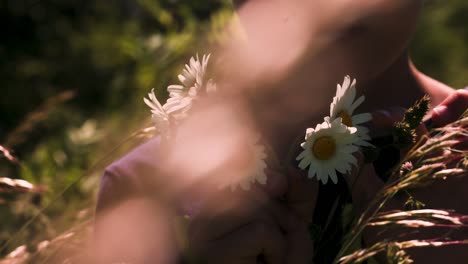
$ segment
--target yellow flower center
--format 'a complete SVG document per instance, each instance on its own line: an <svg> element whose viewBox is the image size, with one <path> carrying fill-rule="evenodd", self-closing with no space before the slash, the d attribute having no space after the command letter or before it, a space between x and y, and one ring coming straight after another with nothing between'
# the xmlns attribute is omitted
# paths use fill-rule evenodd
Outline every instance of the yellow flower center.
<svg viewBox="0 0 468 264"><path fill-rule="evenodd" d="M314 143L312 147L312 152L315 157L320 160L328 160L332 158L335 153L336 149L336 145L335 141L332 137L326 136L317 139Z"/></svg>
<svg viewBox="0 0 468 264"><path fill-rule="evenodd" d="M354 126L353 125L351 116L345 111L340 111L338 114L338 116L342 118L342 123L347 126L350 127Z"/></svg>

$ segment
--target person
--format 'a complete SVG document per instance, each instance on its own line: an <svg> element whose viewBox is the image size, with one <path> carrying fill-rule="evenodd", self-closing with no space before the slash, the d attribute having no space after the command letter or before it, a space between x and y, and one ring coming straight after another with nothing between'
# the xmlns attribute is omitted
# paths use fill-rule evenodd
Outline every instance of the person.
<svg viewBox="0 0 468 264"><path fill-rule="evenodd" d="M103 260L115 260L121 258L138 263L176 263L183 246L172 231L173 219L182 212L191 216L188 227L190 255L209 263L331 263L334 257L319 259L308 231L310 224L327 217L320 208L330 191L298 169L287 154L294 148L297 137L303 135L305 129L322 120L334 92L333 88L347 73L358 79L358 91L367 97L359 111L372 113L374 118L370 125L372 137L388 134L394 121L401 118L402 108L407 108L427 93L432 101L429 115L436 126L442 126L454 120L466 110L468 103L468 91L454 89L419 72L409 58L408 46L423 5L423 0L371 0L331 2L327 0L306 0L234 1L243 34L243 39L232 41L221 53L229 63L223 63L227 83L236 90L218 112L220 103L208 106L214 111L199 111L196 125L188 128L206 133L206 127L228 123L221 113L231 114L230 110L239 108L259 130L278 158L267 169L268 180L265 186L255 185L250 191L218 192L204 189L205 185L194 184L186 188L181 187L181 179L164 165L169 162L161 150L159 137L148 141L108 167L104 174L98 198L96 225L96 245ZM384 183L379 177L373 165L360 163L345 179L344 187L349 193L357 212L361 212ZM463 214L467 214L467 197L463 195L464 180L457 180L446 184L437 184L419 193L426 205L438 208L452 208ZM456 263L461 257L467 259L466 250L455 246L428 252L420 249L410 252L417 263ZM209 147L192 150L188 144L189 156L195 158L200 153L212 151ZM431 197L429 192L446 193L459 193L456 200L450 197ZM363 243L370 244L380 237L367 233ZM217 175L229 174L227 169L215 170ZM181 169L179 174L194 174L193 170ZM185 205L188 199L190 205L188 214Z"/></svg>

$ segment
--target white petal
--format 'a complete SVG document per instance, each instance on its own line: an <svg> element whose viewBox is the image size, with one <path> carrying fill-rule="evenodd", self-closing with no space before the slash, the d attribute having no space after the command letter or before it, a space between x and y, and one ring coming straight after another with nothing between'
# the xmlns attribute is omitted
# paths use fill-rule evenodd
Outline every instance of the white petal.
<svg viewBox="0 0 468 264"><path fill-rule="evenodd" d="M305 150L301 152L296 158L296 160L300 160L304 158L309 152L308 150Z"/></svg>
<svg viewBox="0 0 468 264"><path fill-rule="evenodd" d="M353 127L348 127L349 133L351 134L355 134L357 132L357 128Z"/></svg>
<svg viewBox="0 0 468 264"><path fill-rule="evenodd" d="M244 181L240 182L240 184L241 188L245 190L245 191L249 191L250 189L250 183L245 181Z"/></svg>
<svg viewBox="0 0 468 264"><path fill-rule="evenodd" d="M206 87L206 92L208 93L212 93L217 91L217 87L216 83L215 83L210 79L207 84Z"/></svg>
<svg viewBox="0 0 468 264"><path fill-rule="evenodd" d="M359 114L352 116L352 121L353 125L356 125L364 123L370 121L372 119L372 115L369 113L361 113L363 114Z"/></svg>
<svg viewBox="0 0 468 264"><path fill-rule="evenodd" d="M342 110L346 110L350 109L355 98L356 92L356 90L354 86L350 86L344 93L344 94L340 101L342 109Z"/></svg>
<svg viewBox="0 0 468 264"><path fill-rule="evenodd" d="M336 103L337 97L335 96L332 101L330 105L330 117L331 117L335 118L336 116Z"/></svg>
<svg viewBox="0 0 468 264"><path fill-rule="evenodd" d="M313 178L315 176L316 172L315 166L311 166L313 165L311 164L308 171L308 178Z"/></svg>
<svg viewBox="0 0 468 264"><path fill-rule="evenodd" d="M328 174L321 174L323 175L319 177L322 177L320 178L322 182L322 184L327 184L328 180Z"/></svg>
<svg viewBox="0 0 468 264"><path fill-rule="evenodd" d="M330 177L333 183L336 184L337 184L338 180L338 178L334 169L333 168L330 172Z"/></svg>
<svg viewBox="0 0 468 264"><path fill-rule="evenodd" d="M336 94L335 98L341 96L341 85L339 84L337 84Z"/></svg>
<svg viewBox="0 0 468 264"><path fill-rule="evenodd" d="M359 146L368 147L375 147L375 146L368 142L364 140L360 140L355 143L355 144Z"/></svg>
<svg viewBox="0 0 468 264"><path fill-rule="evenodd" d="M156 104L152 101L151 101L145 97L146 98L143 98L144 101L146 105L150 107L153 110L158 110L158 108L159 108L157 104Z"/></svg>
<svg viewBox="0 0 468 264"><path fill-rule="evenodd" d="M183 74L179 74L178 77L179 81L184 84L186 79L186 78Z"/></svg>
<svg viewBox="0 0 468 264"><path fill-rule="evenodd" d="M267 176L263 173L259 174L256 178L256 179L260 184L265 185L267 182Z"/></svg>
<svg viewBox="0 0 468 264"><path fill-rule="evenodd" d="M304 159L302 159L298 166L303 170L309 165L310 165L311 160L309 156L305 156L307 157L304 157Z"/></svg>
<svg viewBox="0 0 468 264"><path fill-rule="evenodd" d="M354 101L355 96L356 98L356 79L353 79L353 80L351 84L349 89L350 95L349 95L353 100Z"/></svg>
<svg viewBox="0 0 468 264"><path fill-rule="evenodd" d="M346 172L346 165L343 163L339 163L335 168L337 171L343 174L347 173Z"/></svg>
<svg viewBox="0 0 468 264"><path fill-rule="evenodd" d="M326 184L328 180L328 178L326 174L326 168L323 167L325 166L317 166L317 179L322 181L323 184Z"/></svg>
<svg viewBox="0 0 468 264"><path fill-rule="evenodd" d="M358 162L356 157L354 155L351 155L347 156L347 163L354 164L352 165L357 165L357 161Z"/></svg>
<svg viewBox="0 0 468 264"><path fill-rule="evenodd" d="M197 96L199 88L198 90L198 88L200 87L194 86L189 89L188 90L188 96L194 97Z"/></svg>
<svg viewBox="0 0 468 264"><path fill-rule="evenodd" d="M358 130L358 133L367 134L369 132L369 128L368 128L364 126L357 125L355 126Z"/></svg>
<svg viewBox="0 0 468 264"><path fill-rule="evenodd" d="M342 87L344 90L348 89L351 83L351 79L349 75L346 75L343 82Z"/></svg>
<svg viewBox="0 0 468 264"><path fill-rule="evenodd" d="M306 135L309 134L313 133L315 130L313 128L309 128L307 129L306 130Z"/></svg>
<svg viewBox="0 0 468 264"><path fill-rule="evenodd" d="M344 153L351 153L351 154L357 151L358 151L359 148L356 146L352 145L348 145L346 146L342 146L339 150L343 152Z"/></svg>
<svg viewBox="0 0 468 264"><path fill-rule="evenodd" d="M349 110L348 108L349 114L353 114L356 108L364 102L365 98L364 96L360 96L349 108Z"/></svg>
<svg viewBox="0 0 468 264"><path fill-rule="evenodd" d="M180 100L172 100L171 102L170 98L167 103L163 106L164 110L169 114L175 113L178 112L184 112L189 110L191 106L191 102L192 103L190 98L183 98Z"/></svg>
<svg viewBox="0 0 468 264"><path fill-rule="evenodd" d="M167 89L168 92L182 93L187 89L184 86L180 85L169 85Z"/></svg>

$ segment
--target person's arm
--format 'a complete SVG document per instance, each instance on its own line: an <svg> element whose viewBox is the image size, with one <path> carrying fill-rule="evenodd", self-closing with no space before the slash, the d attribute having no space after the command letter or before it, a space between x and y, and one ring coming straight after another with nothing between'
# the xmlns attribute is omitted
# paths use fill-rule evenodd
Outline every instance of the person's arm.
<svg viewBox="0 0 468 264"><path fill-rule="evenodd" d="M170 184L168 177L173 179L175 175L167 176L161 171L159 139L153 139L135 149L106 168L99 191L96 213L95 236L95 249L96 258L99 263L120 262L124 261L134 263L179 263L184 253L177 250L176 235L173 231L173 222L176 217L182 217L182 211L176 216L175 212L179 204L164 202L158 196L158 190L165 192ZM212 211L212 208L192 219L189 224L190 231L187 238L190 242L189 257L203 260L207 263L250 263L255 264L259 255L263 252L265 257L272 263L281 263L285 252L283 246L285 242L279 226L274 221L272 216L266 213L264 209L252 207L230 207L224 202L217 212ZM179 203L188 197L175 197ZM228 191L227 196L235 194ZM202 217L209 214L209 218ZM252 202L247 203L251 206Z"/></svg>
<svg viewBox="0 0 468 264"><path fill-rule="evenodd" d="M177 249L173 227L173 210L163 201L158 198L158 178L159 172L158 159L159 139L155 138L143 144L106 168L99 190L96 210L94 244L94 256L98 263L128 262L135 263L177 263Z"/></svg>
<svg viewBox="0 0 468 264"><path fill-rule="evenodd" d="M156 190L151 188L157 188L156 176L160 170L160 155L159 151L160 139L157 137L137 147L120 159L114 162L105 169L98 195L96 212L99 214L108 209L126 200L156 193Z"/></svg>

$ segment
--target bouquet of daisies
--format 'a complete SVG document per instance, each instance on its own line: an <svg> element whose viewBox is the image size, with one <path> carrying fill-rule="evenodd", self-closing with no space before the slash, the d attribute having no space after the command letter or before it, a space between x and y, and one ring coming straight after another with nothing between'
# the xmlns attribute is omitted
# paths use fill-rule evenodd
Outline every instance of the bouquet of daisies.
<svg viewBox="0 0 468 264"><path fill-rule="evenodd" d="M355 114L355 110L364 102L364 96L356 97L356 80L351 81L350 77L346 76L343 84L337 86L337 92L331 104L330 115L325 117L323 123L317 124L315 128L310 128L306 130L305 141L301 145L304 150L297 158L300 162L298 166L302 169L308 168L308 176L311 178L315 177L325 185L329 178L337 184L337 172L345 174L350 171L352 165L356 165L357 159L352 155L362 146L370 147L368 129L361 125L371 120L371 115L367 113ZM178 77L181 84L167 86L169 98L165 104L161 104L154 94L154 90L149 93L148 98L144 98L145 103L150 107L155 126L164 140L168 140L174 132L175 126L187 116L194 103L201 95L215 92L217 87L213 80L206 78L210 55L204 55L200 61L198 56L191 58L189 63ZM267 156L265 152L265 147L258 143L259 137L252 142L252 149L257 153L253 155L259 159L254 164L259 164L254 174L251 178L253 182L257 181L266 184L266 177L263 170L266 166L265 160ZM241 188L249 190L249 184L242 183Z"/></svg>

